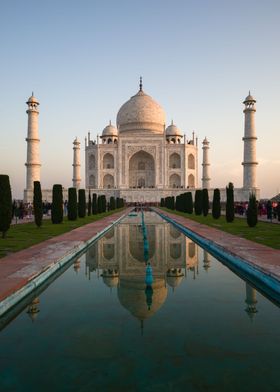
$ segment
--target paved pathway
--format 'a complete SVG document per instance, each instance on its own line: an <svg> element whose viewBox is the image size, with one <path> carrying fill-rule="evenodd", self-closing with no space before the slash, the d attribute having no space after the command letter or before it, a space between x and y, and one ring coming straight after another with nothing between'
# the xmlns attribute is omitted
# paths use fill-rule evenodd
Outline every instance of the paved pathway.
<svg viewBox="0 0 280 392"><path fill-rule="evenodd" d="M23 287L33 279L49 268L55 263L59 262L64 256L74 253L77 248L94 237L97 234L130 210L123 210L114 214L61 235L57 236L38 244L0 259L0 302Z"/></svg>
<svg viewBox="0 0 280 392"><path fill-rule="evenodd" d="M181 216L164 211L160 211L160 212L204 238L214 242L223 248L228 252L239 257L267 274L272 276L278 280L280 285L280 251L239 237L222 231L196 222ZM280 240L280 226L279 228L279 242Z"/></svg>

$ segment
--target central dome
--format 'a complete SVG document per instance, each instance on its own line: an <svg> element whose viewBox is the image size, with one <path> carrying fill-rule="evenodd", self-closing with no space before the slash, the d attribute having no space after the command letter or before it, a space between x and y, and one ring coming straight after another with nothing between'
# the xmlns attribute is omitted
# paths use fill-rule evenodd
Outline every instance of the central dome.
<svg viewBox="0 0 280 392"><path fill-rule="evenodd" d="M138 93L130 98L127 102L123 104L119 111L117 115L117 125L119 132L143 130L158 134L163 134L164 130L165 120L165 115L164 111L160 105L151 97L142 91L142 88L140 84L140 89Z"/></svg>

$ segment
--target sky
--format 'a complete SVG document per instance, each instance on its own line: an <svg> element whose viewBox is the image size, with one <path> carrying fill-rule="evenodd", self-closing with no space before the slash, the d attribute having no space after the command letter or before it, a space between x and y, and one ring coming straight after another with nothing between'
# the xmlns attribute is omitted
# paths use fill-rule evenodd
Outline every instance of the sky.
<svg viewBox="0 0 280 392"><path fill-rule="evenodd" d="M257 157L258 161L257 176L262 198L271 197L280 192L280 124L279 120L280 62L280 0L235 1L219 0L104 0L8 1L0 0L0 137L0 173L9 174L14 198L22 198L26 179L25 167L27 126L26 101L33 91L40 104L39 126L42 188L51 188L54 183L61 183L65 188L72 185L73 140L77 136L81 143L82 177L84 181L84 139L90 129L93 139L111 120L114 125L117 113L122 104L138 91L139 75L143 76L143 89L164 107L168 124L172 120L190 138L194 129L199 141L199 179L201 179L202 141L206 135L210 143L210 161L211 187L224 188L231 180L236 188L243 186L243 140L244 126L243 101L250 89L256 100Z"/></svg>

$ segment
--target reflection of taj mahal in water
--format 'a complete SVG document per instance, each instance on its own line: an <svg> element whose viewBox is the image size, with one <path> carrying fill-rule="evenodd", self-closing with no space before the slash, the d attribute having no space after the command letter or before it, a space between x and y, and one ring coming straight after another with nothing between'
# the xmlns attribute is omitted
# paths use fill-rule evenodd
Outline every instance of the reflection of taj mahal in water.
<svg viewBox="0 0 280 392"><path fill-rule="evenodd" d="M143 250L143 237L139 217L126 218L119 224L115 226L86 252L86 273L90 279L90 274L96 271L105 284L111 289L116 287L120 304L129 311L133 316L142 321L155 314L166 301L169 287L174 291L182 282L187 275L195 280L199 271L198 267L200 258L206 271L211 267L211 256L205 250L199 253L199 247L182 233L156 215L146 213L146 224L149 241L149 261L152 266L154 279L152 297L146 292L145 275L146 265ZM250 318L256 313L256 291L246 283L246 310Z"/></svg>

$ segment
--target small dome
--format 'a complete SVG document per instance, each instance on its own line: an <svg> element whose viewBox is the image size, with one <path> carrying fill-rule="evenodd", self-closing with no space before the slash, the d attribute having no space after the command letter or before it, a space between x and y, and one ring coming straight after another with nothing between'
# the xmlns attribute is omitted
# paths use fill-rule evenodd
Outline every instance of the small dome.
<svg viewBox="0 0 280 392"><path fill-rule="evenodd" d="M181 276L172 276L168 275L166 279L168 284L170 287L174 288L178 287L181 283L183 279L183 278L182 274Z"/></svg>
<svg viewBox="0 0 280 392"><path fill-rule="evenodd" d="M102 137L107 136L118 136L118 132L117 128L112 125L110 121L109 125L108 125L104 128L102 133Z"/></svg>
<svg viewBox="0 0 280 392"><path fill-rule="evenodd" d="M172 125L169 125L166 129L166 136L178 136L182 137L183 135L181 130L174 124L173 125L173 120L171 124Z"/></svg>
<svg viewBox="0 0 280 392"><path fill-rule="evenodd" d="M245 99L243 103L252 101L255 102L257 101L255 99L251 94L249 90L249 94Z"/></svg>
<svg viewBox="0 0 280 392"><path fill-rule="evenodd" d="M113 288L118 286L119 281L119 277L117 276L103 276L103 281L109 288Z"/></svg>
<svg viewBox="0 0 280 392"><path fill-rule="evenodd" d="M130 98L127 102L123 104L119 111L117 115L117 125L120 131L148 130L152 133L161 134L163 133L165 121L165 115L164 111L160 105L151 97L143 92L141 88L138 93Z"/></svg>
<svg viewBox="0 0 280 392"><path fill-rule="evenodd" d="M32 96L30 97L29 98L27 102L26 101L27 104L31 103L35 103L35 104L39 105L39 102L34 96L32 91Z"/></svg>

